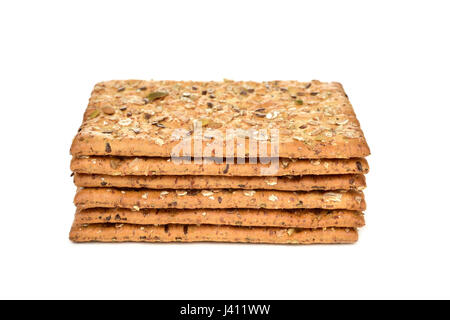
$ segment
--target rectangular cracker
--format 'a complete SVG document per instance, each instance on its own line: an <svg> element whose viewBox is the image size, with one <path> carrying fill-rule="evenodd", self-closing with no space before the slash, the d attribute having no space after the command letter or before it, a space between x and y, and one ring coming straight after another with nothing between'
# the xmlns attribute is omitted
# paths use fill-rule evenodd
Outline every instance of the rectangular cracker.
<svg viewBox="0 0 450 320"><path fill-rule="evenodd" d="M240 177L218 176L118 176L100 175L80 174L76 173L74 177L74 182L77 187L103 187L132 188L139 189L143 188L164 190L165 189L243 189L250 190L254 189L265 190L298 191L331 190L363 190L366 185L364 175L338 175L304 176L266 177Z"/></svg>
<svg viewBox="0 0 450 320"><path fill-rule="evenodd" d="M252 209L197 209L187 210L165 209L144 209L137 211L115 208L111 209L103 208L91 208L93 209L79 210L75 216L75 223L79 224L120 223L143 225L165 225L170 224L193 225L228 225L232 226L265 227L311 228L346 227L359 228L365 225L364 215L359 211L337 210L274 210Z"/></svg>
<svg viewBox="0 0 450 320"><path fill-rule="evenodd" d="M343 209L361 211L365 210L365 202L363 193L358 191L336 191L330 192L318 191L304 192L253 190L164 190L165 191L147 189L133 190L128 190L109 188L83 188L78 190L74 200L75 205L80 209L101 207L106 208L127 208L137 210L150 208L195 209L226 209L230 208L255 209L298 209L302 208L311 209Z"/></svg>
<svg viewBox="0 0 450 320"><path fill-rule="evenodd" d="M225 131L230 129L253 130L253 136L261 137L265 131L275 128L279 131L279 157L307 159L364 157L369 155L370 151L353 109L340 83L283 81L259 82L236 82L227 80L223 82L161 81L119 80L99 83L95 85L79 131L73 141L71 152L75 156L92 155L170 157L173 149L183 139L189 139L190 146L194 144L191 135L195 121L201 124L204 135L208 135L208 130L215 130L225 135ZM235 135L228 135L224 140L224 144L228 141L235 143ZM211 142L203 140L203 150ZM249 148L246 144L245 156L249 156ZM234 153L227 156L240 156L235 148ZM268 142L268 149L272 148Z"/></svg>
<svg viewBox="0 0 450 320"><path fill-rule="evenodd" d="M81 225L73 224L70 234L70 240L74 242L186 242L222 242L245 243L291 244L346 244L355 243L358 239L358 234L356 230L352 228L303 229L254 227L211 226L207 225L200 226L184 225L146 226L120 224L116 225L112 224L101 224Z"/></svg>
<svg viewBox="0 0 450 320"><path fill-rule="evenodd" d="M280 159L279 164L279 170L275 173L265 173L260 169L271 166L269 165L246 163L242 164L210 163L175 163L171 158L113 157L87 157L73 158L71 162L71 171L78 173L90 174L119 175L136 175L140 176L153 175L191 175L214 176L260 176L265 175L272 176L325 175L348 174L366 174L370 170L367 161L363 158L318 160Z"/></svg>

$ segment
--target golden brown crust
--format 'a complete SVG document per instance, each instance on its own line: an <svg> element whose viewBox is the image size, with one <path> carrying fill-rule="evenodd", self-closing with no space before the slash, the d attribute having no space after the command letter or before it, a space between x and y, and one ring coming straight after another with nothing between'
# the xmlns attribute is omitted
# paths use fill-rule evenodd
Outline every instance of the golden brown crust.
<svg viewBox="0 0 450 320"><path fill-rule="evenodd" d="M138 211L142 208L203 209L253 208L278 209L298 209L302 208L311 209L343 209L361 211L365 210L365 202L363 193L358 191L335 191L329 192L319 191L303 192L252 190L172 190L157 191L149 189L133 190L125 190L110 188L85 188L78 190L74 200L75 205L80 209L94 208L98 207L107 208L126 208Z"/></svg>
<svg viewBox="0 0 450 320"><path fill-rule="evenodd" d="M342 175L300 176L272 177L240 177L218 176L120 176L98 175L80 174L76 173L74 177L75 185L79 187L109 187L142 189L140 188L155 189L247 189L294 191L335 190L362 190L366 187L364 175Z"/></svg>
<svg viewBox="0 0 450 320"><path fill-rule="evenodd" d="M348 174L365 174L370 170L366 159L362 158L343 159L313 160L280 159L278 171L273 173L267 172L263 172L261 168L268 168L270 165L246 163L242 164L210 163L177 163L168 158L145 158L137 157L133 158L127 157L123 158L117 157L95 157L91 157L73 158L71 164L71 170L78 173L91 174L100 174L117 176L136 175L140 176L153 175L186 175L219 176L260 176L264 175L271 176L283 176L290 175L294 176L305 175L325 175Z"/></svg>
<svg viewBox="0 0 450 320"><path fill-rule="evenodd" d="M284 210L238 209L231 210L221 209L199 209L187 210L165 209L152 209L136 211L125 209L120 209L92 208L94 209L79 210L75 217L75 223L80 224L119 223L146 225L164 225L171 224L194 225L221 225L267 227L312 228L343 227L351 227L356 228L363 227L365 223L364 216L361 212L344 210Z"/></svg>
<svg viewBox="0 0 450 320"><path fill-rule="evenodd" d="M276 128L279 132L279 157L316 159L321 158L347 158L368 156L370 152L351 105L341 85L337 83L278 81L261 83L253 82L198 82L152 81L129 80L102 82L95 86L79 132L74 139L71 149L72 155L101 155L169 157L173 149L183 137L173 132L177 129L183 129L187 132L192 132L194 121L199 121L202 125L205 134L209 130L216 130L223 133L228 129L252 130L254 136L260 136L264 130ZM228 136L228 141L234 141L234 136ZM154 96L162 92L162 97ZM250 153L246 147L246 157ZM209 142L203 141L205 147Z"/></svg>
<svg viewBox="0 0 450 320"><path fill-rule="evenodd" d="M258 243L289 244L338 244L355 243L358 238L357 230L350 228L305 229L278 228L254 227L211 226L207 225L199 226L178 225L158 226L143 226L122 224L116 225L107 224L105 225L101 224L81 225L73 224L70 234L70 239L74 242L213 242Z"/></svg>

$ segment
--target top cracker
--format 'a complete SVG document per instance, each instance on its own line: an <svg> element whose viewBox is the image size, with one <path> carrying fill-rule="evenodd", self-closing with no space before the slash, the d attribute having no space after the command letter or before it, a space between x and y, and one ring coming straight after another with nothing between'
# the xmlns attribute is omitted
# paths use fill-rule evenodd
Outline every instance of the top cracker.
<svg viewBox="0 0 450 320"><path fill-rule="evenodd" d="M225 133L228 129L238 129L249 130L257 137L262 137L272 129L278 129L279 157L318 159L316 158L341 158L364 157L371 154L353 109L340 83L325 83L317 81L305 82L290 81L246 82L226 80L222 82L158 81L126 80L102 82L95 85L79 131L72 144L71 153L75 156L103 155L130 156L170 157L173 149L180 141L193 133L195 122L197 129L200 122L203 134L207 137L209 131ZM249 148L245 145L245 157L249 156ZM177 129L184 129L186 133L180 136ZM201 145L206 146L210 143L203 138ZM233 139L236 137L228 135L223 141ZM270 150L270 135L268 145Z"/></svg>

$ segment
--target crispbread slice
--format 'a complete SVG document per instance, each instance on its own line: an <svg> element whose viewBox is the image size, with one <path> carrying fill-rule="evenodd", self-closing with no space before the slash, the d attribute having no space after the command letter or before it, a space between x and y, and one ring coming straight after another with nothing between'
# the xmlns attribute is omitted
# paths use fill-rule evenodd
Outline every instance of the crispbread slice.
<svg viewBox="0 0 450 320"><path fill-rule="evenodd" d="M76 224L120 223L144 225L165 225L169 224L198 225L220 225L243 226L274 227L307 228L350 227L356 228L363 227L365 223L364 216L361 212L344 210L277 210L249 209L196 209L188 210L166 209L144 209L137 211L115 208L111 209L101 208L94 208L92 209L80 210L76 213L75 220Z"/></svg>
<svg viewBox="0 0 450 320"><path fill-rule="evenodd" d="M191 134L195 123L201 123L203 134L209 135L208 131L215 130L224 136L223 152L225 156L225 144L231 140L233 145L239 133L225 135L226 131L231 129L252 130L251 135L259 140L269 134L271 129L277 129L279 136L279 157L316 159L321 158L347 158L368 156L370 152L353 109L340 83L276 81L262 83L225 81L221 82L199 82L126 80L102 82L95 86L83 119L82 125L72 144L71 153L76 156L85 155L101 155L169 157L181 140L186 139L192 144ZM241 157L236 148L228 157ZM210 144L210 140L202 140L203 150ZM248 144L245 144L245 156L251 155ZM270 151L272 142L268 141L268 148ZM202 152L196 156L205 156Z"/></svg>
<svg viewBox="0 0 450 320"><path fill-rule="evenodd" d="M297 209L301 208L314 209L343 209L361 211L365 209L364 193L357 191L338 191L328 192L318 191L304 192L253 190L166 190L162 191L149 189L131 190L108 188L82 188L77 191L74 202L79 209L102 207L107 208L129 208L137 211L144 208L196 209L203 209L252 208L257 209L261 208L270 209Z"/></svg>
<svg viewBox="0 0 450 320"><path fill-rule="evenodd" d="M256 227L252 228L246 227L218 226L202 225L204 226L180 225L152 226L145 226L122 224L113 225L109 224L99 224L83 225L73 224L70 234L70 239L74 242L217 242L291 244L349 244L358 241L358 234L356 230L352 228L303 229Z"/></svg>
<svg viewBox="0 0 450 320"><path fill-rule="evenodd" d="M345 159L311 160L280 159L279 164L279 168L277 172L264 172L261 168L268 168L270 164L265 165L260 163L254 164L253 163L231 164L210 162L197 164L193 162L187 163L177 163L170 158L114 157L102 157L90 156L92 157L73 158L71 164L71 170L77 173L92 174L117 175L136 175L140 176L153 175L181 175L224 176L283 176L290 175L294 176L303 175L326 175L349 174L365 174L370 170L367 162L365 158Z"/></svg>
<svg viewBox="0 0 450 320"><path fill-rule="evenodd" d="M173 189L257 189L293 191L334 190L362 190L366 187L364 175L327 175L305 176L265 177L241 177L219 176L118 176L100 175L80 174L76 173L74 177L75 185L79 187L111 187L124 188Z"/></svg>

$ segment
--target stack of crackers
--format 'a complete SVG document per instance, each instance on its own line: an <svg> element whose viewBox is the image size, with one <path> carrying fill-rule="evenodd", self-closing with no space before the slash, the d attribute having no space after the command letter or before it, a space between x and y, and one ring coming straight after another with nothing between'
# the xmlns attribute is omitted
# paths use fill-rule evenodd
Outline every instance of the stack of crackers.
<svg viewBox="0 0 450 320"><path fill-rule="evenodd" d="M103 82L95 85L81 126L71 146L72 161L71 165L77 190L74 202L77 208L69 239L75 242L230 242L295 244L354 243L359 238L357 229L365 225L363 212L366 206L362 190L366 187L364 174L369 170L366 158L370 152L353 109L341 85L337 83L283 81L261 82L194 82L129 80Z"/></svg>

